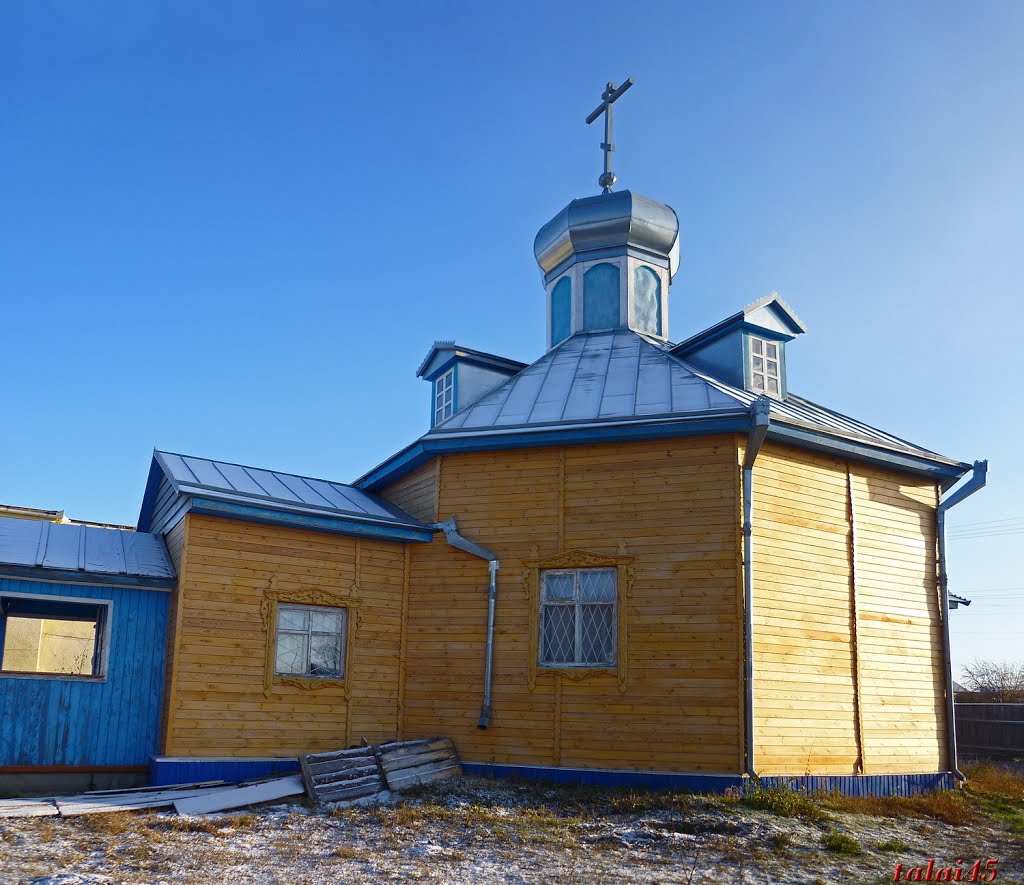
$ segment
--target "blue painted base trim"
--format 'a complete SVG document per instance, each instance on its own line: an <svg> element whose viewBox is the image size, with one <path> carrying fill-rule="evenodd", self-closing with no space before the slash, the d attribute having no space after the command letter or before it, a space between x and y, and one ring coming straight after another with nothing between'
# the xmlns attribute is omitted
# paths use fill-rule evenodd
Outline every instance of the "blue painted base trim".
<svg viewBox="0 0 1024 885"><path fill-rule="evenodd" d="M956 782L952 772L936 773L884 775L816 776L768 776L760 778L759 782L762 788L787 788L802 792L836 792L850 796L912 796L939 790L951 790L956 788Z"/></svg>
<svg viewBox="0 0 1024 885"><path fill-rule="evenodd" d="M730 788L742 789L744 779L738 775L690 774L648 771L632 771L513 765L504 764L462 762L464 772L489 777L514 777L545 780L557 783L576 783L609 786L637 786L652 789L669 789L721 793Z"/></svg>
<svg viewBox="0 0 1024 885"><path fill-rule="evenodd" d="M149 782L150 786L161 786L219 780L231 783L260 778L293 773L299 770L298 758L245 758L151 757Z"/></svg>
<svg viewBox="0 0 1024 885"><path fill-rule="evenodd" d="M758 785L761 789L786 788L803 792L836 792L852 796L911 796L934 791L954 789L956 784L952 773L831 776L766 776L756 781L746 776L734 775L673 773L667 772L569 768L488 763L463 762L462 767L467 773L496 778L513 777L544 780L556 783L575 783L608 786L629 786L653 789L671 789L720 794L731 787L747 793Z"/></svg>

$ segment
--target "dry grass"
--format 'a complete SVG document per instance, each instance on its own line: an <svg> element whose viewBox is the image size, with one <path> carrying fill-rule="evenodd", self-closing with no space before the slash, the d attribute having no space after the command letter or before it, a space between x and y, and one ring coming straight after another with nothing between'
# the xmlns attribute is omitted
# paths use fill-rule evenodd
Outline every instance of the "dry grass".
<svg viewBox="0 0 1024 885"><path fill-rule="evenodd" d="M224 829L224 822L203 817L173 817L168 819L167 827L177 832L192 833L204 833L218 835L229 831Z"/></svg>
<svg viewBox="0 0 1024 885"><path fill-rule="evenodd" d="M964 768L969 780L963 792L978 806L994 817L1008 831L1015 834L1024 834L1024 774L1006 767L991 763L977 763Z"/></svg>
<svg viewBox="0 0 1024 885"><path fill-rule="evenodd" d="M342 859L353 859L359 857L361 852L354 846L345 845L343 846L338 846L331 851L331 856Z"/></svg>
<svg viewBox="0 0 1024 885"><path fill-rule="evenodd" d="M849 813L892 818L910 817L939 820L959 827L979 822L979 814L961 791L939 791L911 797L855 797L834 793L822 796L819 800L822 805L830 809Z"/></svg>
<svg viewBox="0 0 1024 885"><path fill-rule="evenodd" d="M1024 774L990 762L982 762L965 766L965 771L970 789L979 793L1001 795L1009 798L1024 799Z"/></svg>
<svg viewBox="0 0 1024 885"><path fill-rule="evenodd" d="M135 828L140 822L141 815L135 812L123 811L118 812L83 815L80 818L84 827L94 832L112 835L120 835L131 829Z"/></svg>

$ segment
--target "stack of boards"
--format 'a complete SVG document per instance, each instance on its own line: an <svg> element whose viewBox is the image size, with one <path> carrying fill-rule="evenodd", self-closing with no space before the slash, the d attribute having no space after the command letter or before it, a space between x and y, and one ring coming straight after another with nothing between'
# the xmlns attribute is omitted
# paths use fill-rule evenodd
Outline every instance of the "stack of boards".
<svg viewBox="0 0 1024 885"><path fill-rule="evenodd" d="M308 793L315 804L364 798L386 791L399 791L414 785L461 774L461 768L453 743L445 737L425 740L391 743L299 757L302 774L237 784L227 784L221 781L119 790L97 791L74 796L28 799L0 799L0 817L76 816L86 814L173 808L180 814L202 814L247 806Z"/></svg>
<svg viewBox="0 0 1024 885"><path fill-rule="evenodd" d="M461 774L461 767L452 740L440 738L405 742L393 742L353 749L307 755L299 758L303 779L308 794L316 804L365 798L387 790L399 791L415 785Z"/></svg>

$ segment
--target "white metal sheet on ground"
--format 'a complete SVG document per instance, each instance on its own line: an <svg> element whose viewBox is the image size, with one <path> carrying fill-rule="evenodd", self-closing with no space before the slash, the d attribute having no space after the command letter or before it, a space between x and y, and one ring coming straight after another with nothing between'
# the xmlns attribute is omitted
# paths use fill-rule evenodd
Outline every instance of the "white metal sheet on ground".
<svg viewBox="0 0 1024 885"><path fill-rule="evenodd" d="M55 801L62 816L68 816L169 807L174 804L176 800L197 797L222 790L220 786L179 790L157 790L147 793L128 794L120 796L112 795L57 797Z"/></svg>
<svg viewBox="0 0 1024 885"><path fill-rule="evenodd" d="M180 814L200 814L247 806L306 793L301 776L296 775L270 781L224 789L209 791L204 795L174 801L174 808Z"/></svg>
<svg viewBox="0 0 1024 885"><path fill-rule="evenodd" d="M59 812L54 802L46 800L1 800L0 805L0 818L21 817L56 816Z"/></svg>

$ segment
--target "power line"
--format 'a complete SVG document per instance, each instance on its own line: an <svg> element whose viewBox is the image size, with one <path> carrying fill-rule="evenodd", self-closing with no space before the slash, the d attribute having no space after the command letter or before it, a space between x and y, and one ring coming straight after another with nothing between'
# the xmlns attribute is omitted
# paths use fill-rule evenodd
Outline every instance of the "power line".
<svg viewBox="0 0 1024 885"><path fill-rule="evenodd" d="M957 529L978 526L990 525L994 523L1019 522L1024 523L1024 516L1020 516L1016 517L1009 517L998 519L958 524Z"/></svg>
<svg viewBox="0 0 1024 885"><path fill-rule="evenodd" d="M960 534L951 532L947 536L948 540L956 540L980 538L1001 536L1019 534L1024 533L1024 526L1016 529L1005 531L994 531L984 532L964 533Z"/></svg>

